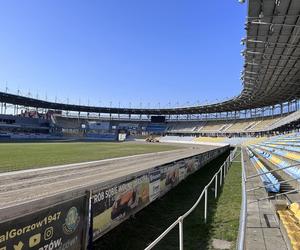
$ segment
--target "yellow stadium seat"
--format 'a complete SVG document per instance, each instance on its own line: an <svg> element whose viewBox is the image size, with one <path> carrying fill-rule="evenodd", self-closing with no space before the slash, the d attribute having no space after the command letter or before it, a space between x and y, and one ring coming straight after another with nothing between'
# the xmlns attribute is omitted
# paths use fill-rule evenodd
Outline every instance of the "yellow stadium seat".
<svg viewBox="0 0 300 250"><path fill-rule="evenodd" d="M300 223L300 211L296 211L298 212L294 214L295 218L297 218L297 219Z"/></svg>
<svg viewBox="0 0 300 250"><path fill-rule="evenodd" d="M288 210L278 210L277 212L281 218L281 216L289 216L290 214Z"/></svg>
<svg viewBox="0 0 300 250"><path fill-rule="evenodd" d="M295 215L299 210L300 212L300 204L295 202L296 203L292 203L289 207L289 208Z"/></svg>
<svg viewBox="0 0 300 250"><path fill-rule="evenodd" d="M293 218L284 218L282 219L281 220L283 225L287 226L292 225L296 222L291 219Z"/></svg>
<svg viewBox="0 0 300 250"><path fill-rule="evenodd" d="M292 246L293 250L300 250L300 244L298 243L296 244L292 244Z"/></svg>
<svg viewBox="0 0 300 250"><path fill-rule="evenodd" d="M291 244L296 244L300 242L300 234L299 232L295 232L288 235L288 236L291 242Z"/></svg>
<svg viewBox="0 0 300 250"><path fill-rule="evenodd" d="M285 227L288 234L288 235L293 233L298 232L300 231L300 227L298 226L294 223L289 223L291 224L286 224Z"/></svg>
<svg viewBox="0 0 300 250"><path fill-rule="evenodd" d="M289 222L298 224L299 222L299 220L295 217L292 215L282 215L284 216L280 216L280 220L285 221L289 221Z"/></svg>

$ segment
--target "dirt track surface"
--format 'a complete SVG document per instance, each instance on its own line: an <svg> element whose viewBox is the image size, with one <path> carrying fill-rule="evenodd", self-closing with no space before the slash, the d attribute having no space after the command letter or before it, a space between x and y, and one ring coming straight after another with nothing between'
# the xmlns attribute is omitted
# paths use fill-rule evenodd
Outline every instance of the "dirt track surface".
<svg viewBox="0 0 300 250"><path fill-rule="evenodd" d="M115 179L131 174L184 158L190 157L217 148L214 146L198 146L193 145L181 149L169 151L132 156L85 163L73 164L51 167L47 168L19 171L8 173L0 174L0 209L11 209L10 207L46 198L55 195L82 189L86 189L93 186L104 184Z"/></svg>

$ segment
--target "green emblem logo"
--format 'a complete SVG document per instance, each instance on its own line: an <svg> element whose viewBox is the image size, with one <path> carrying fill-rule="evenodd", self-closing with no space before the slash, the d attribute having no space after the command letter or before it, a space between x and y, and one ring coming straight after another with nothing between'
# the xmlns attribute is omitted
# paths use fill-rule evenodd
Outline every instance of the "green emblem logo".
<svg viewBox="0 0 300 250"><path fill-rule="evenodd" d="M65 223L63 225L63 229L64 233L68 235L74 233L78 225L80 220L80 215L79 217L78 211L76 207L71 207L68 212L65 219Z"/></svg>

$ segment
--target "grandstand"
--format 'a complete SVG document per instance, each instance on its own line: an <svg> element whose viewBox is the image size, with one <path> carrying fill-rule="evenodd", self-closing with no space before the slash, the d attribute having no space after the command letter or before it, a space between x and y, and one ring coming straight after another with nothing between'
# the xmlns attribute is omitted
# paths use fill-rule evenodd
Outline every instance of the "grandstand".
<svg viewBox="0 0 300 250"><path fill-rule="evenodd" d="M275 136L256 143L250 143L247 147L247 151L252 163L256 168L258 173L259 173L267 193L275 193L284 194L285 199L277 201L273 200L274 207L277 213L280 229L281 227L282 237L286 240L288 249L299 249L299 222L298 209L300 198L298 193L299 189L300 169L299 165L300 159L300 133L293 133L291 134Z"/></svg>
<svg viewBox="0 0 300 250"><path fill-rule="evenodd" d="M77 117L58 114L49 110L47 118L35 118L23 117L21 120L20 115L2 115L1 129L1 133L9 132L8 125L14 133L19 133L24 132L35 134L46 133L53 136L74 137L84 137L88 135L103 133L117 133L117 130L120 129L136 136L141 135L153 134L164 135L175 135L198 136L206 137L209 136L217 137L247 136L254 136L273 135L280 132L297 130L299 126L299 110L290 114L243 119L219 119L197 120L176 120L168 119L163 123L154 123L146 119L131 119L127 118L119 119L111 119L107 117L100 117L79 116ZM105 128L100 130L96 133L92 133L88 131L92 122L97 123L108 124ZM16 129L16 124L10 124L4 120L8 118L17 122L24 130ZM31 129L27 124L32 123Z"/></svg>
<svg viewBox="0 0 300 250"><path fill-rule="evenodd" d="M280 183L279 183L277 178L271 173L269 173L268 169L264 166L260 160L248 149L247 148L247 152L253 165L254 165L257 170L258 173L262 173L263 175L260 176L264 185L265 185L266 191L270 193L278 193L280 190Z"/></svg>
<svg viewBox="0 0 300 250"><path fill-rule="evenodd" d="M21 114L17 116L9 115L0 115L0 139L8 139L13 138L11 139L26 138L26 137L31 138L37 137L46 138L51 132L51 128L49 120L45 118L41 117L42 118L36 117L28 117L27 114Z"/></svg>

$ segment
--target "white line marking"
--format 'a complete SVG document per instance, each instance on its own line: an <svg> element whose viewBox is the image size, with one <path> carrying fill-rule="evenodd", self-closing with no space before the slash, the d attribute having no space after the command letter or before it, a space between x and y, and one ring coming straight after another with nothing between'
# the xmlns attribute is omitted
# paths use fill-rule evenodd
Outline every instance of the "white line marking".
<svg viewBox="0 0 300 250"><path fill-rule="evenodd" d="M54 170L66 168L71 167L81 166L88 165L86 166L87 168L90 164L105 163L103 162L122 160L129 159L138 157L142 157L147 156L156 155L178 151L182 151L182 149L176 150L171 150L159 152L149 153L144 154L140 154L128 156L113 158L106 159L100 160L92 161L77 163L67 164L54 166L50 167L46 167L31 169L21 170L9 172L1 173L0 176L1 177L11 176L21 174L27 173L31 173L49 170Z"/></svg>

